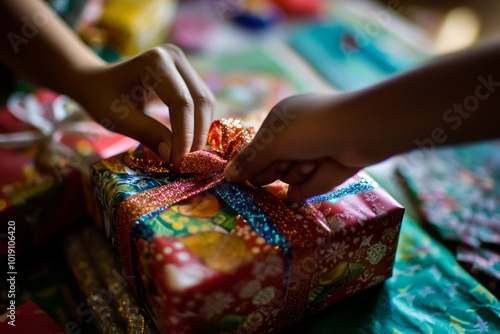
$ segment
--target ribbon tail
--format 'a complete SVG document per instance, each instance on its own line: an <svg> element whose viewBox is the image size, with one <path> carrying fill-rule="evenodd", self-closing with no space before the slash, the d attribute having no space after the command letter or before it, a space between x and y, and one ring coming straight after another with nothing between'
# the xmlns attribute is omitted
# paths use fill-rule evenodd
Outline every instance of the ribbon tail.
<svg viewBox="0 0 500 334"><path fill-rule="evenodd" d="M240 214L243 219L270 244L281 251L285 258L286 264L286 270L284 278L285 288L279 309L279 328L284 327L302 316L306 309L309 292L316 279L314 275L304 275L303 261L310 255L315 246L315 241L307 227L313 225L314 221L307 221L311 218L305 217L301 222L297 217L297 213L289 208L280 200L268 191L262 188L252 188L242 184L231 184L223 181L214 188L217 194L231 207Z"/></svg>

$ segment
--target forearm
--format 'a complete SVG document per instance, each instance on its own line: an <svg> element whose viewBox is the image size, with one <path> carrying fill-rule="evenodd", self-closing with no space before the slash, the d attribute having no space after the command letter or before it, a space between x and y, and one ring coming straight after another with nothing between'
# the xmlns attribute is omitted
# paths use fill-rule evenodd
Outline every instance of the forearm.
<svg viewBox="0 0 500 334"><path fill-rule="evenodd" d="M500 42L446 57L430 64L388 80L380 84L352 94L351 108L356 116L356 121L366 125L359 128L359 145L370 154L386 157L409 150L421 147L431 148L440 145L448 145L500 137Z"/></svg>
<svg viewBox="0 0 500 334"><path fill-rule="evenodd" d="M79 91L77 87L81 87L81 75L103 64L101 60L88 48L82 43L61 19L55 15L41 0L2 0L0 4L0 9L2 13L2 19L0 25L0 33L3 37L0 43L0 54L1 60L19 74L37 83L62 93L78 98Z"/></svg>

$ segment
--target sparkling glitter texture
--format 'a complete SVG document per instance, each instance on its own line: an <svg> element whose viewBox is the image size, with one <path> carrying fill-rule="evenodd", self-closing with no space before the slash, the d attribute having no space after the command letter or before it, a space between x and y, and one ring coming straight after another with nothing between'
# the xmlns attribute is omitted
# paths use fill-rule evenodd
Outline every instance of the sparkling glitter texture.
<svg viewBox="0 0 500 334"><path fill-rule="evenodd" d="M214 187L217 194L222 199L232 208L257 232L270 244L277 247L283 251L287 259L291 259L290 246L286 238L276 225L272 221L271 219L252 199L247 197L248 193L241 189L243 185L238 185L226 182L223 182Z"/></svg>
<svg viewBox="0 0 500 334"><path fill-rule="evenodd" d="M284 326L293 322L302 316L307 304L308 291L316 279L315 275L303 275L303 264L306 258L310 258L316 242L310 232L311 226L316 223L311 216L299 215L271 193L263 188L256 188L243 184L232 184L224 181L223 169L242 147L249 143L254 134L254 129L244 129L240 120L222 119L213 122L208 137L208 147L204 150L188 153L181 163L180 173L185 177L171 183L133 195L121 202L116 218L119 257L126 275L132 275L132 250L133 230L139 231L143 222L166 209L173 204L211 188L257 232L285 256L287 266L285 299L283 307L279 309L279 323ZM128 167L148 173L167 173L171 171L170 167L152 152L144 148L140 149L125 155L123 161ZM345 196L371 190L375 186L370 182L363 179L358 182L336 190L328 194L314 197L307 202L313 202L338 199ZM308 203L302 203L300 207L306 207Z"/></svg>
<svg viewBox="0 0 500 334"><path fill-rule="evenodd" d="M314 203L326 201L335 201L349 195L354 195L371 191L377 187L374 183L362 177L358 182L348 185L344 187L338 188L328 193L312 197L306 200L307 203Z"/></svg>
<svg viewBox="0 0 500 334"><path fill-rule="evenodd" d="M128 167L134 170L149 171L155 173L168 173L172 171L171 165L162 160L153 152L146 147L141 145L132 152L127 152L123 157L123 163Z"/></svg>

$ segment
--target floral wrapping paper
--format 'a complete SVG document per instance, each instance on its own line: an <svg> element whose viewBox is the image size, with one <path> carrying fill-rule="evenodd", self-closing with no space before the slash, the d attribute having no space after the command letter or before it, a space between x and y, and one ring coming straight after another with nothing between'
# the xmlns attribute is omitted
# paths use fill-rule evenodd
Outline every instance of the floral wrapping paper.
<svg viewBox="0 0 500 334"><path fill-rule="evenodd" d="M500 165L500 142L487 142L478 144L452 148L435 149L431 154L426 155L420 164L409 165L410 157L401 159L399 170L403 176L410 191L417 200L428 227L451 248L459 262L475 277L494 293L497 297L500 296L500 253L498 249L500 242Z"/></svg>
<svg viewBox="0 0 500 334"><path fill-rule="evenodd" d="M182 182L183 177L173 173L159 173L132 168L124 162L129 152L93 164L92 175L96 196L101 206L106 233L123 267L130 265L135 279L135 288L141 299L147 306L161 331L176 333L220 332L271 333L290 325L305 316L385 281L391 276L403 212L403 208L364 173L353 177L335 190L337 196L327 201L312 203L286 203L281 200L286 186L280 182L256 191L259 195L243 195L235 200L226 192L233 187L245 187L222 183L167 207L144 215L135 221L117 222L117 212L134 197L163 186ZM279 228L276 219L263 227L254 222L256 216L237 211L233 207L252 200L259 201L259 196L275 202L267 215L291 213L299 226L289 226L287 231ZM131 234L124 238L127 229L124 225L133 226Z"/></svg>

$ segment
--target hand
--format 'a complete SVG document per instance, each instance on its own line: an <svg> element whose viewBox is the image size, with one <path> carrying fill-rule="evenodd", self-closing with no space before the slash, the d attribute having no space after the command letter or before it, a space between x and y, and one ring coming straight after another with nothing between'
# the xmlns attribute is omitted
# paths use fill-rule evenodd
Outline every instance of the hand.
<svg viewBox="0 0 500 334"><path fill-rule="evenodd" d="M129 59L112 64L102 64L85 69L80 75L82 79L75 96L94 119L109 129L134 138L156 152L164 159L173 163L175 168L180 167L180 162L186 153L205 147L209 127L212 120L215 100L214 96L188 62L182 51L177 46L166 44ZM143 113L144 106L154 93L169 107L172 131L152 118Z"/></svg>
<svg viewBox="0 0 500 334"><path fill-rule="evenodd" d="M0 21L0 33L5 36L25 31L27 22L31 18L43 19L43 23L35 27L36 31L29 39L23 38L21 43L5 38L0 41L0 60L17 72L34 82L73 98L86 108L90 115L97 121L109 129L131 137L143 143L178 168L183 157L187 152L204 147L209 126L211 122L215 98L189 64L181 50L173 45L163 45L134 57L112 64L106 64L90 50L44 2L36 0L14 1L0 1L0 10L3 15ZM150 96L155 94L169 107L172 131L143 113L143 109Z"/></svg>
<svg viewBox="0 0 500 334"><path fill-rule="evenodd" d="M351 107L353 98L348 94L328 95L309 94L294 96L283 100L271 110L252 142L240 151L226 168L225 175L230 182L240 182L248 180L254 185L268 184L278 179L290 184L288 198L293 201L299 201L330 190L368 164L375 162L378 158L363 148L359 136L366 139L356 121L356 114Z"/></svg>

